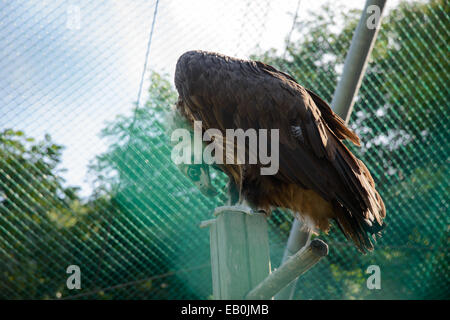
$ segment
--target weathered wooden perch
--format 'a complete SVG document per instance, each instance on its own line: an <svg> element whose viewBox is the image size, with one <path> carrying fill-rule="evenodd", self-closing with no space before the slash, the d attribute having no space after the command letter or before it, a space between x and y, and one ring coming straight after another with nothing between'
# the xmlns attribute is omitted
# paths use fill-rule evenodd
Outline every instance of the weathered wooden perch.
<svg viewBox="0 0 450 320"><path fill-rule="evenodd" d="M328 245L320 239L314 239L308 246L303 248L293 256L286 261L282 266L273 272L263 281L259 284L247 294L246 299L270 299L293 280L307 271L318 262L322 258L328 254Z"/></svg>
<svg viewBox="0 0 450 320"><path fill-rule="evenodd" d="M201 226L210 226L211 268L212 268L213 294L214 299L244 299L246 293L266 278L270 271L270 263L267 224L266 218L264 214L251 214L241 211L223 211L216 215L216 219L205 221Z"/></svg>
<svg viewBox="0 0 450 320"><path fill-rule="evenodd" d="M279 291L318 262L323 257L328 254L328 246L321 240L316 239L287 260L281 267L270 274L270 261L267 220L264 214L252 214L242 211L224 211L216 214L216 219L207 220L201 223L201 227L210 227L211 262L213 286L213 299L270 299Z"/></svg>

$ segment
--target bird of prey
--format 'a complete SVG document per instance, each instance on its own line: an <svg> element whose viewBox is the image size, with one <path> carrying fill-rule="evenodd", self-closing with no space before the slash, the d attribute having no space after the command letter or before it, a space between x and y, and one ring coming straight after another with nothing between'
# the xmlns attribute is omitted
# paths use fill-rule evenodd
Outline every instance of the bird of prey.
<svg viewBox="0 0 450 320"><path fill-rule="evenodd" d="M176 109L192 126L195 121L202 121L202 130L217 129L225 135L226 129L279 129L279 171L273 175L261 175L260 168L264 165L259 161L255 164L221 164L217 165L229 178L230 194L238 194L235 200L240 204L245 203L254 209L268 212L277 207L291 210L299 218L312 223L315 228L328 232L331 220L335 221L347 239L351 239L362 253L373 249L373 242L384 226L385 206L375 187L374 181L367 168L342 142L346 139L359 146L359 137L345 125L344 121L330 109L327 103L316 94L302 86L291 76L259 61L237 59L217 53L201 51L188 51L178 59L175 74L175 85L179 95Z"/></svg>

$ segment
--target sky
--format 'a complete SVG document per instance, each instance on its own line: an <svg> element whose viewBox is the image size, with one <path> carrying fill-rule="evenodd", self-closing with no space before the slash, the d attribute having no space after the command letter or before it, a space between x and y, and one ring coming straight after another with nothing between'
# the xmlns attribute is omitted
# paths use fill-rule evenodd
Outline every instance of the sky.
<svg viewBox="0 0 450 320"><path fill-rule="evenodd" d="M156 2L139 0L57 1L34 0L20 1L0 1L0 130L7 128L24 131L29 136L40 139L48 132L55 142L65 146L61 167L68 169L63 175L69 185L81 187L81 196L87 196L92 191L87 178L87 165L95 156L107 149L107 143L98 136L107 121L111 121L119 114L131 114L134 103L137 99ZM140 101L144 102L149 69L167 74L172 79L177 58L185 51L195 49L214 51L246 59L259 46L262 51L273 47L283 51L285 38L290 30L299 0L264 1L216 0L160 0L158 7L147 67L144 74L143 94ZM300 0L298 22L308 17L308 10L318 10L325 0ZM333 5L343 5L344 10L364 7L364 0L335 0Z"/></svg>

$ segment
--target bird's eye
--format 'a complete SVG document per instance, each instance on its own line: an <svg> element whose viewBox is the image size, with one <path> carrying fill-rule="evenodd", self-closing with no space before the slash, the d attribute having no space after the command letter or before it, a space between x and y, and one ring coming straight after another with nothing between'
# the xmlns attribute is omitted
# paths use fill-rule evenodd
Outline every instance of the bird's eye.
<svg viewBox="0 0 450 320"><path fill-rule="evenodd" d="M187 173L189 177L190 178L194 181L198 181L200 178L200 173L201 175L200 168L198 167L189 167Z"/></svg>

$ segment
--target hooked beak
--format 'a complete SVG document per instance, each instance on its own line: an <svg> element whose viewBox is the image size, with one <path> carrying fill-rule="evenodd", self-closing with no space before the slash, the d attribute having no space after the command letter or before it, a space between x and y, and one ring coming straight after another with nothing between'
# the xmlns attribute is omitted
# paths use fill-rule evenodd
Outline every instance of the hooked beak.
<svg viewBox="0 0 450 320"><path fill-rule="evenodd" d="M205 196L212 197L218 195L217 189L213 186L209 172L209 165L180 165L182 170L191 180L196 186Z"/></svg>
<svg viewBox="0 0 450 320"><path fill-rule="evenodd" d="M218 193L212 186L204 186L206 187L201 187L200 190L204 195L209 197L213 197L219 194Z"/></svg>
<svg viewBox="0 0 450 320"><path fill-rule="evenodd" d="M211 182L211 180L208 167L206 166L202 166L201 171L200 179L197 184L194 182L202 193L206 196L211 197L218 195L218 193L214 187Z"/></svg>

